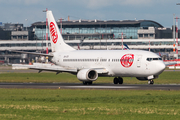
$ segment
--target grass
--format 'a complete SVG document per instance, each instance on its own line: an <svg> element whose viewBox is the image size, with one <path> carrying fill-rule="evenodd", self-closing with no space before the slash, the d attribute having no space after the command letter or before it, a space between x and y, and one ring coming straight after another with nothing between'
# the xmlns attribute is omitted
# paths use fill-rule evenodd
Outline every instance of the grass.
<svg viewBox="0 0 180 120"><path fill-rule="evenodd" d="M1 73L0 76L0 82L30 82L47 83L59 82L66 83L80 83L76 76L68 73L61 73L57 75L54 73L48 72L44 72L46 73ZM155 84L180 84L180 72L178 71L165 71L161 74L160 74L159 78L154 80L155 82ZM147 81L140 81L135 78L128 77L124 77L124 84L147 84ZM100 77L93 83L112 83L113 81L113 77Z"/></svg>
<svg viewBox="0 0 180 120"><path fill-rule="evenodd" d="M71 119L75 120L84 119L88 120L101 119L107 120L111 119L132 120L136 119L157 120L178 120L180 117L180 91L149 90L97 90L67 89L0 89L0 119L7 120L5 119L21 120L25 119L26 120L30 119L57 120L61 119L64 120ZM0 82L44 82L42 83L63 82L69 83L71 82L75 83L80 82L75 76L67 73L63 73L56 75L54 73L50 73L46 72L46 73L0 73ZM155 82L157 84L180 84L180 75L178 71L164 71ZM140 81L133 78L128 77L124 79L124 84L147 84L147 81ZM112 77L103 77L98 79L95 83L112 83Z"/></svg>
<svg viewBox="0 0 180 120"><path fill-rule="evenodd" d="M142 91L138 90L77 90L79 89L74 90L60 89L61 90L38 89L0 89L0 118L3 119L38 119L58 120L61 119L89 119L87 120L96 119L103 119L107 120L112 119L144 119L148 120L155 119L167 119L178 120L180 117L180 91L150 91L146 90Z"/></svg>

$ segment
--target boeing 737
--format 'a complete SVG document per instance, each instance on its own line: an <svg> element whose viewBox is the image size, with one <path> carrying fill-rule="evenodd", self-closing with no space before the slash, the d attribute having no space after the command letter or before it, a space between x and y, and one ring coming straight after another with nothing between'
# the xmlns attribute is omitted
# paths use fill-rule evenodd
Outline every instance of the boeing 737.
<svg viewBox="0 0 180 120"><path fill-rule="evenodd" d="M110 77L114 77L113 82L115 84L123 84L123 77L135 77L139 80L144 80L148 81L149 85L154 83L153 79L155 79L164 71L166 66L164 62L162 61L161 57L156 54L152 52L140 50L77 50L65 43L60 33L56 22L52 13L52 11L47 11L46 13L48 21L48 25L49 29L52 52L52 53L48 54L32 53L33 54L48 56L52 59L50 60L57 66L60 68L56 68L52 67L46 68L35 66L29 66L30 69L53 71L58 73L63 72L68 72L77 75L77 78L85 84L92 84L92 82L97 80L100 76ZM29 52L24 52L27 53Z"/></svg>

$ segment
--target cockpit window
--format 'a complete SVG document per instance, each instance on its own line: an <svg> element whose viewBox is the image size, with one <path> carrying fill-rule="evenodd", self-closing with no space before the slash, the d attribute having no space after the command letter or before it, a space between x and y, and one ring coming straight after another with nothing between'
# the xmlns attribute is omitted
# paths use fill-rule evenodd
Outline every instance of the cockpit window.
<svg viewBox="0 0 180 120"><path fill-rule="evenodd" d="M147 61L151 61L153 59L151 58L147 58Z"/></svg>
<svg viewBox="0 0 180 120"><path fill-rule="evenodd" d="M162 58L147 58L147 61L153 61L158 60L162 60Z"/></svg>

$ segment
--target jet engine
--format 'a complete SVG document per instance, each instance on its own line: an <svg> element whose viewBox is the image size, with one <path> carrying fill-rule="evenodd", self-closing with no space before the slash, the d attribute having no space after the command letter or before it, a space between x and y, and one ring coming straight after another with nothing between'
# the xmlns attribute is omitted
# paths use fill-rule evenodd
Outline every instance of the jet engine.
<svg viewBox="0 0 180 120"><path fill-rule="evenodd" d="M93 81L97 80L98 76L98 75L97 71L90 69L84 69L80 70L77 74L77 78L81 81Z"/></svg>
<svg viewBox="0 0 180 120"><path fill-rule="evenodd" d="M143 81L154 79L158 78L158 75L150 75L152 76L144 77L136 77L138 80Z"/></svg>

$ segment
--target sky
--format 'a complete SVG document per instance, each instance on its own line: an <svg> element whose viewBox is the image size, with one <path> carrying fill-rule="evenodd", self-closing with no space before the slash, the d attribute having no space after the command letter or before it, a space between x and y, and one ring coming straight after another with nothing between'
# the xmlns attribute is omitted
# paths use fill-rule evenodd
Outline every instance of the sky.
<svg viewBox="0 0 180 120"><path fill-rule="evenodd" d="M173 24L173 14L175 14L175 17L180 17L180 5L176 5L176 3L180 3L180 0L0 0L0 22L5 23L23 23L25 27L27 26L31 26L32 23L46 20L46 14L42 11L46 9L52 10L54 16L56 20L62 18L66 20L68 19L68 16L70 16L70 20L80 20L78 19L87 20L96 20L94 19L101 20L151 20L155 21L159 23L165 27L171 27Z"/></svg>

